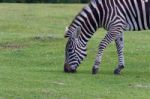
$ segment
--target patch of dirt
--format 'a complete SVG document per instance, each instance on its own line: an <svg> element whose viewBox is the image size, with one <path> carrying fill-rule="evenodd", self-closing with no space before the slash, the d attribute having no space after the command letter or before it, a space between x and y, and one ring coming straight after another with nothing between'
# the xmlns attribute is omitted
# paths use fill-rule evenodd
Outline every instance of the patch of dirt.
<svg viewBox="0 0 150 99"><path fill-rule="evenodd" d="M53 39L53 36L49 35L51 36L40 35L36 35L38 36L34 36L33 39L36 40L44 40Z"/></svg>
<svg viewBox="0 0 150 99"><path fill-rule="evenodd" d="M53 84L61 85L65 85L64 82L50 82Z"/></svg>
<svg viewBox="0 0 150 99"><path fill-rule="evenodd" d="M62 40L63 38L58 37L51 35L37 35L32 38L33 40L44 41L51 41L58 40Z"/></svg>
<svg viewBox="0 0 150 99"><path fill-rule="evenodd" d="M23 45L15 43L0 43L0 49L20 49L25 47L25 45Z"/></svg>
<svg viewBox="0 0 150 99"><path fill-rule="evenodd" d="M149 84L136 84L135 87L140 88L148 88L149 90L150 86Z"/></svg>
<svg viewBox="0 0 150 99"><path fill-rule="evenodd" d="M130 84L127 86L135 88L139 88L150 89L150 84Z"/></svg>

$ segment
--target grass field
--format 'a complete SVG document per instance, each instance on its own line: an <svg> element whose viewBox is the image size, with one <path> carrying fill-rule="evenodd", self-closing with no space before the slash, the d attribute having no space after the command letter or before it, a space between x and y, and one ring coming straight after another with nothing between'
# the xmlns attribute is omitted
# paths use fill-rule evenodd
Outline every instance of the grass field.
<svg viewBox="0 0 150 99"><path fill-rule="evenodd" d="M91 69L96 55L98 44L104 36L106 31L101 29L95 33L95 34L88 44L88 56L83 62L80 66L76 74L68 74L63 72L64 56L64 52L65 44L67 40L63 38L64 30L83 6L84 5L71 4L67 5L61 4L57 5L45 4L0 4L0 99L150 99L150 31L132 32L125 32L125 57L126 67L120 76L113 75L113 71L117 64L117 56L114 42L108 46L108 47L105 51L102 62L102 67L100 72L96 75L91 75Z"/></svg>

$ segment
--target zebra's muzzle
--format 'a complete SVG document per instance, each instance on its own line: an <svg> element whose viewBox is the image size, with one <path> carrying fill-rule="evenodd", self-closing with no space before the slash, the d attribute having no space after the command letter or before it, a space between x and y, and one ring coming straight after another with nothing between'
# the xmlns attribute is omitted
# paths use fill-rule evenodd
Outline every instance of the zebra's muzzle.
<svg viewBox="0 0 150 99"><path fill-rule="evenodd" d="M70 73L75 73L76 72L76 68L72 68L69 64L65 63L64 66L64 72L68 73L72 72Z"/></svg>

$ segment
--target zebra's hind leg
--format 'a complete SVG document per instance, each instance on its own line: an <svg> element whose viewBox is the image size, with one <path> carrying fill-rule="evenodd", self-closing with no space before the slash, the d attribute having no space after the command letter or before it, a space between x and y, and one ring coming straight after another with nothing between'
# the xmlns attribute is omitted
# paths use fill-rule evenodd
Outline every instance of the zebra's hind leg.
<svg viewBox="0 0 150 99"><path fill-rule="evenodd" d="M118 67L114 70L114 74L119 75L120 74L122 69L123 69L125 65L124 64L124 57L123 53L124 45L124 37L122 32L115 41L117 50L118 58Z"/></svg>
<svg viewBox="0 0 150 99"><path fill-rule="evenodd" d="M99 66L101 62L104 49L108 46L107 45L113 41L116 35L117 34L109 33L109 31L99 45L99 48L97 56L95 60L95 62L92 69L92 74L97 74L99 69Z"/></svg>

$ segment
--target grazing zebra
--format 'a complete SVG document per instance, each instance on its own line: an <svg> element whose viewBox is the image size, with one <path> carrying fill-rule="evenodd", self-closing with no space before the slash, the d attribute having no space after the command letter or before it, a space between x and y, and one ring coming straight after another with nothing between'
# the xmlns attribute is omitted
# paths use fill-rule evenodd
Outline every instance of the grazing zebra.
<svg viewBox="0 0 150 99"><path fill-rule="evenodd" d="M102 27L106 30L108 31L105 36L103 40L100 42L98 52L92 69L92 73L95 74L98 72L99 66L101 62L104 49L108 46L107 45L113 41L115 41L117 50L118 58L118 65L116 69L114 70L114 74L120 74L121 70L125 67L124 61L124 57L123 53L124 43L123 32L126 31L135 31L146 30L150 29L150 0L91 0L91 2L81 10L81 11L75 18L65 32L65 37L67 37L68 41L66 45L65 54L66 59L65 57L64 71L67 72L76 72L76 70L79 65L86 55L86 47L87 43L92 36L96 31L98 28Z"/></svg>

